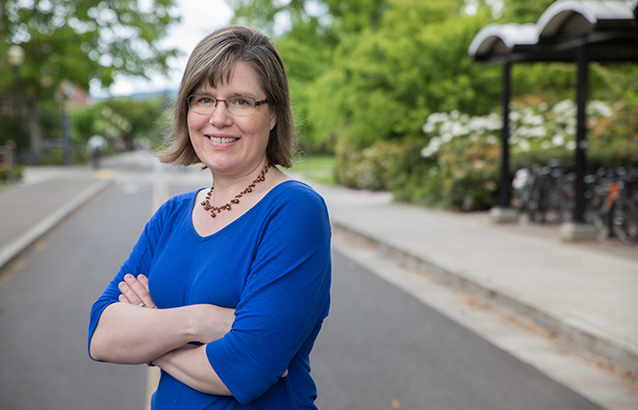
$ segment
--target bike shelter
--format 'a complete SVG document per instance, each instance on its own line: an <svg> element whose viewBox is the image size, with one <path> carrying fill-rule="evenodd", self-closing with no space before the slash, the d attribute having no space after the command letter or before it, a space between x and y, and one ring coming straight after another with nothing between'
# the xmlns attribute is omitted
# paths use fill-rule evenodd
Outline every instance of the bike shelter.
<svg viewBox="0 0 638 410"><path fill-rule="evenodd" d="M538 62L569 62L577 64L577 88L576 92L577 118L575 161L576 182L575 187L576 200L572 222L561 226L562 240L588 240L596 238L596 229L584 223L585 193L584 179L586 158L586 108L588 89L588 76L589 62L609 63L638 62L638 0L623 1L619 0L559 0L552 4L541 16L535 24L489 24L478 32L469 46L468 53L477 62L502 64L502 110L503 124L501 132L502 155L499 189L499 206L491 210L495 222L512 222L517 220L517 213L510 205L511 194L509 164L509 105L511 97L511 68L513 63Z"/></svg>

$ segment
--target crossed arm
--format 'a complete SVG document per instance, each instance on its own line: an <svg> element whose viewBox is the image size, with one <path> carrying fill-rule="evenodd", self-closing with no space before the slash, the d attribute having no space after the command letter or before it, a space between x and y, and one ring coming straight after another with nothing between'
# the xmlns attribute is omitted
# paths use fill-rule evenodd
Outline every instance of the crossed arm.
<svg viewBox="0 0 638 410"><path fill-rule="evenodd" d="M213 305L202 304L169 309L157 309L148 291L148 279L143 275L135 276L128 274L118 286L122 294L119 298L119 303L113 303L104 310L90 342L90 354L94 359L108 362L124 364L139 364L151 362L188 386L205 393L221 395L232 395L210 365L205 350L205 344L221 338L230 331L234 318L234 310ZM192 341L202 342L201 346L189 345Z"/></svg>

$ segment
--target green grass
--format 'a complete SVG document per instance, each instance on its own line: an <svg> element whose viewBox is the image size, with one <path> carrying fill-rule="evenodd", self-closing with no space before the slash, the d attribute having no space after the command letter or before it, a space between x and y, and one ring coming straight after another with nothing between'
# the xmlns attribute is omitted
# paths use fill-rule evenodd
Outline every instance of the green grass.
<svg viewBox="0 0 638 410"><path fill-rule="evenodd" d="M334 175L335 157L330 155L313 155L297 158L292 168L287 171L290 173L301 173L304 177L321 183L333 185L335 184Z"/></svg>

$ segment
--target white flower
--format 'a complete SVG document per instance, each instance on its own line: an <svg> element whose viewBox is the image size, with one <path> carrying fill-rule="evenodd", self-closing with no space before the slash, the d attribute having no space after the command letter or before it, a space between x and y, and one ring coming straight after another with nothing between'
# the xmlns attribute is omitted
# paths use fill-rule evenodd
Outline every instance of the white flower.
<svg viewBox="0 0 638 410"><path fill-rule="evenodd" d="M519 149L523 152L525 152L529 151L531 147L530 143L526 140L522 140L518 145Z"/></svg>
<svg viewBox="0 0 638 410"><path fill-rule="evenodd" d="M587 108L587 115L598 115L604 117L611 117L613 114L613 110L611 106L605 102L600 100L593 100L588 103Z"/></svg>
<svg viewBox="0 0 638 410"><path fill-rule="evenodd" d="M572 150L572 151L576 149L576 141L572 140L567 142L566 147L568 150Z"/></svg>
<svg viewBox="0 0 638 410"><path fill-rule="evenodd" d="M441 138L439 137L433 137L429 142L428 146L427 146L421 150L421 156L424 158L428 158L432 156L437 153L441 145Z"/></svg>
<svg viewBox="0 0 638 410"><path fill-rule="evenodd" d="M518 111L512 111L509 113L509 117L510 121L516 121L520 120L521 116L521 113Z"/></svg>
<svg viewBox="0 0 638 410"><path fill-rule="evenodd" d="M425 123L422 128L423 132L427 134L427 133L431 133L435 131L435 124L429 121Z"/></svg>
<svg viewBox="0 0 638 410"><path fill-rule="evenodd" d="M455 121L452 125L451 134L455 137L464 135L468 134L468 129L460 123Z"/></svg>
<svg viewBox="0 0 638 410"><path fill-rule="evenodd" d="M527 123L531 125L542 125L544 122L544 117L541 115L533 115L529 117Z"/></svg>
<svg viewBox="0 0 638 410"><path fill-rule="evenodd" d="M501 116L497 113L492 112L494 113L490 113L487 117L488 122L486 126L487 129L492 130L496 130L501 128L503 123Z"/></svg>

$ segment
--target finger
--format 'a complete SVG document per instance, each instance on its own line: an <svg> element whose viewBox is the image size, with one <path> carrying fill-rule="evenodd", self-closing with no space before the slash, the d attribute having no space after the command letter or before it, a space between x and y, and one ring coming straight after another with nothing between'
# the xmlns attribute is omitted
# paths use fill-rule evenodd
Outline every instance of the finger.
<svg viewBox="0 0 638 410"><path fill-rule="evenodd" d="M148 290L147 286L143 283L137 278L130 274L126 274L124 278L125 281L128 286L135 295L134 300L136 304L140 305L140 307L149 307L151 308L155 306ZM144 276L142 280L144 281L147 278ZM131 299L130 295L128 299Z"/></svg>
<svg viewBox="0 0 638 410"><path fill-rule="evenodd" d="M137 276L138 281L143 285L146 290L148 297L148 298L145 302L147 306L151 308L155 308L156 306L150 295L149 280L145 275L141 274Z"/></svg>
<svg viewBox="0 0 638 410"><path fill-rule="evenodd" d="M281 377L283 378L287 376L288 374L288 369L286 369L286 370L282 376Z"/></svg>
<svg viewBox="0 0 638 410"><path fill-rule="evenodd" d="M118 297L119 302L124 303L131 304L131 303L128 299L124 294L120 294L119 299Z"/></svg>
<svg viewBox="0 0 638 410"><path fill-rule="evenodd" d="M137 295L133 292L126 282L121 282L118 284L118 288L122 293L119 298L122 302L137 305L141 304L141 299L139 299Z"/></svg>
<svg viewBox="0 0 638 410"><path fill-rule="evenodd" d="M149 291L149 288L148 279L145 275L141 274L137 276L137 280L144 286L147 291Z"/></svg>

